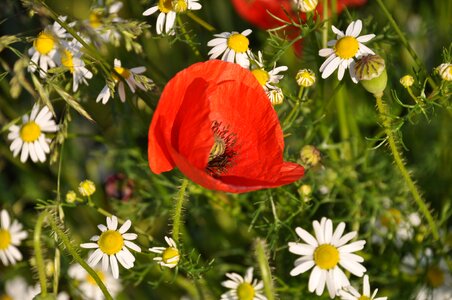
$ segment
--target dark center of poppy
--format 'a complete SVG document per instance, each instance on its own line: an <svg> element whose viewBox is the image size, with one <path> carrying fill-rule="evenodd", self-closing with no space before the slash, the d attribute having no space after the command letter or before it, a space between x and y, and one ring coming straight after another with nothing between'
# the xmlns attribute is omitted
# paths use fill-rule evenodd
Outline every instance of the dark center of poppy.
<svg viewBox="0 0 452 300"><path fill-rule="evenodd" d="M238 153L235 150L236 140L236 136L234 133L230 132L228 128L224 126L220 122L214 121L212 124L212 129L214 136L214 143L210 152L207 167L206 165L206 170L211 176L215 177L219 177L225 173L226 173L228 168L232 165L234 156Z"/></svg>

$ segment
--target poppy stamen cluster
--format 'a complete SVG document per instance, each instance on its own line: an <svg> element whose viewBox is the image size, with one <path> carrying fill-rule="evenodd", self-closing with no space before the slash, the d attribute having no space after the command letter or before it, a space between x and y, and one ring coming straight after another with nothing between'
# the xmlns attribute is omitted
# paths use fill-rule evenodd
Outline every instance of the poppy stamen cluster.
<svg viewBox="0 0 452 300"><path fill-rule="evenodd" d="M210 152L209 157L208 163L206 167L206 171L213 177L220 177L222 173L226 173L228 168L230 168L233 164L233 160L237 153L236 148L236 143L237 139L235 134L228 130L229 129L222 125L222 123L217 121L213 121L212 126L212 130L214 134L214 144Z"/></svg>

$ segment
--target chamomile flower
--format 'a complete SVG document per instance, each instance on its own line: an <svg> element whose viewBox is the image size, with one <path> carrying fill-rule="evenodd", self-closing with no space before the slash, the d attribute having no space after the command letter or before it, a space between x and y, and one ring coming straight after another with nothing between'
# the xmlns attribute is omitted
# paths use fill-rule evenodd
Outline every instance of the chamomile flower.
<svg viewBox="0 0 452 300"><path fill-rule="evenodd" d="M173 35L175 34L174 28L176 17L176 11L173 10L172 1L170 0L159 0L158 4L148 9L143 12L143 16L148 16L153 14L158 11L160 12L157 18L156 25L156 33L159 35L165 32L166 34Z"/></svg>
<svg viewBox="0 0 452 300"><path fill-rule="evenodd" d="M96 187L93 181L89 180L84 180L80 182L79 185L78 189L81 195L87 197L91 196L96 191Z"/></svg>
<svg viewBox="0 0 452 300"><path fill-rule="evenodd" d="M54 22L54 24L46 27L43 31L39 33L37 37L34 41L33 46L28 52L31 58L28 68L28 72L35 72L39 65L39 73L41 78L45 78L47 74L47 70L56 66L57 62L56 60L58 48L60 47L60 41L68 36L67 35L66 31L58 22ZM59 17L60 21L65 21L67 17Z"/></svg>
<svg viewBox="0 0 452 300"><path fill-rule="evenodd" d="M20 245L22 240L27 237L27 232L22 229L22 225L15 219L11 224L11 220L6 210L1 210L0 215L0 259L4 265L14 264L18 261L22 260L22 255L16 246Z"/></svg>
<svg viewBox="0 0 452 300"><path fill-rule="evenodd" d="M118 12L123 6L123 2L117 1L119 2L114 2L109 5L103 5L100 7L94 8L91 10L87 21L85 21L87 25L93 29L95 33L99 35L104 41L119 41L120 37L120 33L111 26L107 24L111 24L123 22L124 20L118 16Z"/></svg>
<svg viewBox="0 0 452 300"><path fill-rule="evenodd" d="M21 152L20 158L21 162L25 162L30 157L34 163L38 161L43 162L46 160L46 154L50 152L49 144L51 140L46 137L45 133L58 131L58 126L53 119L52 113L46 105L41 110L36 103L32 109L30 115L24 115L22 120L23 124L19 126L13 124L9 129L8 139L13 141L11 142L10 149L15 157Z"/></svg>
<svg viewBox="0 0 452 300"><path fill-rule="evenodd" d="M273 106L282 104L284 100L284 95L281 89L279 88L274 88L276 89L272 89L266 92L268 98Z"/></svg>
<svg viewBox="0 0 452 300"><path fill-rule="evenodd" d="M348 26L345 33L333 26L332 27L333 32L337 35L337 39L329 41L328 44L329 48L324 48L319 51L319 55L327 58L320 68L321 75L324 79L328 77L338 68L338 79L342 80L346 69L348 68L350 73L351 78L355 83L359 82L354 73L354 58L358 58L364 55L375 54L372 50L363 44L375 37L375 34L370 34L359 36L362 29L362 20L356 20Z"/></svg>
<svg viewBox="0 0 452 300"><path fill-rule="evenodd" d="M68 43L66 48L62 49L60 56L61 65L65 67L70 71L73 76L73 92L77 91L80 83L88 85L87 79L92 79L93 75L85 66L85 62L81 59L82 55L81 49L81 45L78 41L74 40Z"/></svg>
<svg viewBox="0 0 452 300"><path fill-rule="evenodd" d="M246 29L242 33L234 32L224 32L220 34L215 34L215 38L209 41L207 45L213 48L209 51L210 59L215 59L222 55L221 60L239 64L243 67L248 69L250 65L250 58L252 54L249 48L249 39L246 37L253 31L250 29Z"/></svg>
<svg viewBox="0 0 452 300"><path fill-rule="evenodd" d="M316 7L318 3L318 0L293 0L293 1L298 9L299 10L303 12L309 12L313 11Z"/></svg>
<svg viewBox="0 0 452 300"><path fill-rule="evenodd" d="M157 257L156 256L153 260L158 262L158 264L165 267L172 268L176 267L180 259L180 256L179 251L175 242L172 238L165 236L165 240L169 247L154 247L149 249L150 252L161 254L161 256Z"/></svg>
<svg viewBox="0 0 452 300"><path fill-rule="evenodd" d="M436 69L441 78L446 81L452 81L452 64L448 63L444 63L440 65L436 68Z"/></svg>
<svg viewBox="0 0 452 300"><path fill-rule="evenodd" d="M119 59L114 59L114 69L127 83L132 93L135 93L136 87L137 87L143 90L146 90L144 86L140 83L135 80L134 75L141 74L145 72L146 68L142 66L129 69L123 68ZM118 86L118 91L121 101L124 102L126 100L124 83L115 73L112 76L116 85ZM102 101L102 104L106 104L111 97L111 93L107 84L102 90L98 96L96 102Z"/></svg>
<svg viewBox="0 0 452 300"><path fill-rule="evenodd" d="M448 299L452 299L452 277L449 271L447 264L444 260L440 260L439 264L435 264L431 265L427 268L426 277L426 284L421 287L416 296L415 300L425 300Z"/></svg>
<svg viewBox="0 0 452 300"><path fill-rule="evenodd" d="M367 241L361 240L346 244L356 236L357 232L351 232L344 235L345 223L341 222L333 233L333 225L331 220L324 217L320 222L314 220L313 225L315 233L315 237L300 227L296 227L296 232L301 239L306 243L289 242L289 251L302 256L295 261L295 268L291 270L290 275L296 276L313 268L309 279L308 288L311 293L315 291L318 296L322 295L326 284L330 297L334 298L338 290L351 284L339 265L354 275L359 277L363 276L366 269L361 265L363 258L353 253L362 249Z"/></svg>
<svg viewBox="0 0 452 300"><path fill-rule="evenodd" d="M5 294L0 294L0 299L11 300L33 300L35 296L39 294L41 290L39 285L33 286L29 286L25 280L21 277L15 277L13 280L6 281L5 288Z"/></svg>
<svg viewBox="0 0 452 300"><path fill-rule="evenodd" d="M310 87L315 84L316 78L315 74L312 70L308 69L302 69L297 72L296 77L297 84L302 87Z"/></svg>
<svg viewBox="0 0 452 300"><path fill-rule="evenodd" d="M229 291L221 295L221 300L239 300L243 299L252 300L265 300L267 299L262 293L264 287L263 282L256 279L253 280L253 267L247 269L244 277L236 273L226 273L227 280L221 283L223 286L230 289Z"/></svg>
<svg viewBox="0 0 452 300"><path fill-rule="evenodd" d="M339 291L339 296L340 296L342 300L385 300L388 298L386 297L379 297L375 298L378 291L378 289L375 289L373 293L371 295L371 291L369 281L369 277L368 275L364 275L363 282L363 291L361 295L355 288L351 287L353 286L346 287Z"/></svg>
<svg viewBox="0 0 452 300"><path fill-rule="evenodd" d="M406 75L402 77L401 76L400 82L404 88L408 88L412 86L414 83L414 78L410 75Z"/></svg>
<svg viewBox="0 0 452 300"><path fill-rule="evenodd" d="M99 223L98 227L102 232L100 236L95 235L90 239L92 243L86 243L79 245L83 248L92 249L97 249L88 257L88 263L91 267L97 265L102 258L102 270L106 272L110 264L113 276L116 280L119 276L119 272L118 261L124 268L129 269L134 266L135 258L129 250L129 248L137 252L141 252L140 247L131 241L137 239L137 234L133 233L126 233L131 226L131 221L127 220L118 230L118 220L116 216L106 218L107 222L107 226Z"/></svg>
<svg viewBox="0 0 452 300"><path fill-rule="evenodd" d="M104 298L103 294L101 290L93 278L80 264L74 264L69 267L68 272L69 277L70 277L78 282L77 287L79 291L82 295L83 299L94 300L103 300ZM99 264L95 266L94 265L93 269L97 274L106 287L110 294L114 297L122 290L122 286L119 280L114 278L110 272L102 270Z"/></svg>
<svg viewBox="0 0 452 300"><path fill-rule="evenodd" d="M285 76L279 74L280 72L289 70L287 66L276 67L276 62L271 71L266 71L264 68L264 64L262 55L262 51L258 51L258 58L253 60L258 66L251 71L258 81L261 84L265 91L268 91L274 89L279 89L274 85L279 83L279 81Z"/></svg>
<svg viewBox="0 0 452 300"><path fill-rule="evenodd" d="M385 210L381 215L379 219L377 219L375 228L376 234L372 236L372 241L377 244L383 244L388 239L393 239L395 243L398 247L402 246L404 241L411 240L415 232L415 228L421 225L421 219L418 213L414 212L407 215L405 215L397 208L392 207Z"/></svg>

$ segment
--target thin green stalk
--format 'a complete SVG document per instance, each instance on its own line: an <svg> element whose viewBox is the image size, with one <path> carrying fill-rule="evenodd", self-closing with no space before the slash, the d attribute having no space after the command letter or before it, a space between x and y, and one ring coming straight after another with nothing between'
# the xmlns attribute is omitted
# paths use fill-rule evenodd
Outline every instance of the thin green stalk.
<svg viewBox="0 0 452 300"><path fill-rule="evenodd" d="M275 298L272 278L271 271L266 253L266 244L264 240L258 239L255 242L255 253L260 270L262 278L264 285L264 293L268 300L275 300Z"/></svg>
<svg viewBox="0 0 452 300"><path fill-rule="evenodd" d="M96 272L79 256L77 252L74 248L69 239L66 235L58 226L53 219L49 218L50 226L51 224L52 229L63 243L66 249L76 262L80 264L94 280L101 290L104 296L108 300L113 300L112 296L111 296L106 287Z"/></svg>
<svg viewBox="0 0 452 300"><path fill-rule="evenodd" d="M41 295L46 297L47 293L47 285L46 278L44 261L41 247L41 243L40 239L42 231L43 224L48 214L47 212L42 212L39 216L36 223L34 230L34 236L33 240L35 256L36 264L38 271L39 281L41 289Z"/></svg>
<svg viewBox="0 0 452 300"><path fill-rule="evenodd" d="M389 147L394 158L395 162L407 185L416 203L418 204L419 208L427 220L435 240L439 238L438 230L436 225L425 201L423 200L417 187L413 181L403 162L403 158L400 152L394 135L391 129L391 122L388 116L388 109L382 98L381 94L380 96L375 96L377 104L378 111L380 115L385 132L387 136Z"/></svg>
<svg viewBox="0 0 452 300"><path fill-rule="evenodd" d="M322 32L322 48L326 48L327 47L328 37L328 26L329 22L327 21L328 19L328 0L323 0L323 20L324 22Z"/></svg>
<svg viewBox="0 0 452 300"><path fill-rule="evenodd" d="M190 47L196 56L201 57L202 57L199 50L196 47L193 41L185 28L185 27L181 19L182 18L177 17L177 22L181 30L184 37L188 43Z"/></svg>
<svg viewBox="0 0 452 300"><path fill-rule="evenodd" d="M194 14L188 10L187 15L189 17L197 23L203 27L207 30L211 32L217 31L216 30L213 26L206 22L205 21Z"/></svg>
<svg viewBox="0 0 452 300"><path fill-rule="evenodd" d="M173 240L177 243L179 239L179 235L181 224L182 212L183 204L185 200L186 196L185 193L189 183L188 179L184 178L176 198L176 204L174 209L173 222L172 227L173 225L172 236Z"/></svg>
<svg viewBox="0 0 452 300"><path fill-rule="evenodd" d="M337 94L337 102L336 100L338 119L339 123L339 127L341 138L344 144L344 159L348 160L352 159L352 155L350 139L350 131L348 122L348 118L352 117L354 116L347 116L346 105L345 88L341 88Z"/></svg>

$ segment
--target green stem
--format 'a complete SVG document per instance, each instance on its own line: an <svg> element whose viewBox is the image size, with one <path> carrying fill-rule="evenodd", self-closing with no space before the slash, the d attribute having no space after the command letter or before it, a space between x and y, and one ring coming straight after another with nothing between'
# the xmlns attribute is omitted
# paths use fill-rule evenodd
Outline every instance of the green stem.
<svg viewBox="0 0 452 300"><path fill-rule="evenodd" d="M322 48L326 48L327 47L328 37L328 26L329 22L327 21L328 19L328 0L323 0L323 20L324 22L322 32Z"/></svg>
<svg viewBox="0 0 452 300"><path fill-rule="evenodd" d="M345 89L341 88L337 95L337 99L336 103L338 116L339 126L341 138L344 144L344 159L348 160L352 159L351 145L350 140L350 132L346 108L346 104ZM348 117L353 117L352 115Z"/></svg>
<svg viewBox="0 0 452 300"><path fill-rule="evenodd" d="M265 240L257 239L255 243L255 253L259 266L262 278L264 285L264 293L268 300L274 300L275 298L273 290L273 285L271 271L266 253L266 245Z"/></svg>
<svg viewBox="0 0 452 300"><path fill-rule="evenodd" d="M41 295L46 297L47 293L47 285L46 278L44 261L41 246L40 236L41 236L43 224L48 214L47 212L42 212L39 216L36 223L34 230L34 237L33 239L36 264L38 271L39 281L41 289Z"/></svg>
<svg viewBox="0 0 452 300"><path fill-rule="evenodd" d="M199 50L196 47L193 41L185 28L185 27L181 19L182 18L177 17L177 22L181 30L184 37L188 43L195 55L201 58L202 57Z"/></svg>
<svg viewBox="0 0 452 300"><path fill-rule="evenodd" d="M188 10L187 15L189 17L197 23L203 27L207 30L211 32L217 31L216 30L213 26L206 22L205 21L194 14Z"/></svg>
<svg viewBox="0 0 452 300"><path fill-rule="evenodd" d="M419 208L427 220L435 240L439 238L438 230L431 214L429 210L427 205L420 195L420 193L417 187L413 181L403 162L403 158L398 148L396 140L394 135L391 129L391 121L388 116L389 111L387 107L382 98L382 95L375 95L378 111L384 127L385 132L387 136L388 143L396 164L406 183L416 203L418 204Z"/></svg>
<svg viewBox="0 0 452 300"><path fill-rule="evenodd" d="M187 188L189 183L188 179L184 178L176 198L176 204L174 209L173 222L172 239L177 243L179 239L179 235L181 224L182 212L183 204L185 200L186 197L185 192Z"/></svg>
<svg viewBox="0 0 452 300"><path fill-rule="evenodd" d="M51 218L49 218L50 224L53 230L63 243L66 249L76 262L80 264L94 280L101 290L104 296L108 300L113 300L112 296L111 296L106 287L96 272L79 256L76 250L71 243L69 239L66 235Z"/></svg>

